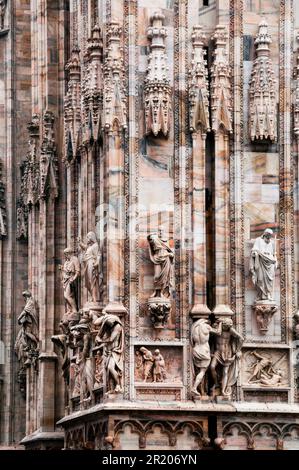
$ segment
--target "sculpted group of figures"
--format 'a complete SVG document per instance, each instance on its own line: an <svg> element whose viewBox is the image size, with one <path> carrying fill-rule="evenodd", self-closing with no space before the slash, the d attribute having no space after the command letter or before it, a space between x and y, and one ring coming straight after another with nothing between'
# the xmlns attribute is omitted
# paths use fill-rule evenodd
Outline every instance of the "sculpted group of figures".
<svg viewBox="0 0 299 470"><path fill-rule="evenodd" d="M238 333L233 326L233 322L231 318L225 318L216 320L215 324L211 325L207 319L200 318L192 325L191 334L191 341L194 372L195 378L192 391L195 396L209 396L207 371L210 370L213 385L211 391L212 396L219 395L225 397L230 397L232 392L232 386L236 383L240 368L241 349L244 339L242 335ZM214 336L214 341L211 341L210 336Z"/></svg>
<svg viewBox="0 0 299 470"><path fill-rule="evenodd" d="M66 383L71 385L71 396L80 396L81 400L89 400L94 389L103 386L107 393L121 393L123 389L124 333L123 321L116 315L108 312L101 307L103 277L102 270L102 254L95 233L89 232L84 243L78 239L79 251L78 257L71 248L64 249L65 261L63 265L59 266L65 302L65 313L60 323L61 334L52 337L52 341L60 348L63 358L62 369ZM240 366L241 349L244 337L234 329L231 317L216 318L212 325L206 318L200 318L193 323L191 330L192 359L194 374L193 394L197 396L216 395L227 397L231 396L232 386L236 383ZM152 233L148 236L149 250L149 257L154 266L154 292L148 300L149 314L155 328L164 328L171 308L170 298L174 272L174 252L160 227L157 233ZM257 317L269 313L268 319L277 307L273 298L275 271L277 264L276 250L272 229L266 229L262 235L256 239L251 252L250 267L253 283L257 291L257 296L254 306L257 312ZM20 329L15 344L15 350L20 362L20 370L23 375L26 367L36 363L39 351L39 322L37 306L30 292L26 290L23 294L25 301L25 306L18 319ZM142 346L138 352L137 367L143 367L143 381L162 382L166 379L165 361L158 348L152 352ZM78 280L81 276L90 299L82 310L78 308ZM279 379L268 371L266 376L264 371L263 380L274 382ZM261 324L268 323L262 318Z"/></svg>

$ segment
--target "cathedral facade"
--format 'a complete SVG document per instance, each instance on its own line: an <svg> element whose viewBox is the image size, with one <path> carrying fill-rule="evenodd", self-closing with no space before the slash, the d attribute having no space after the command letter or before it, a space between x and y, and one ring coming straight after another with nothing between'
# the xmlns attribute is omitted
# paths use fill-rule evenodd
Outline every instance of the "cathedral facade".
<svg viewBox="0 0 299 470"><path fill-rule="evenodd" d="M289 450L299 448L299 271L298 186L299 112L299 2L287 0L1 0L0 5L0 361L0 445L29 449L184 450L239 449Z"/></svg>

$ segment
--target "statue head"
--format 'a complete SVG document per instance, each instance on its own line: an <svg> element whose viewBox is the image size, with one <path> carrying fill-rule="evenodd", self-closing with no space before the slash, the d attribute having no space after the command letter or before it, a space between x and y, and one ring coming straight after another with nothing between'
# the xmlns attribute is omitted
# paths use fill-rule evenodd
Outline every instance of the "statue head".
<svg viewBox="0 0 299 470"><path fill-rule="evenodd" d="M92 244L97 243L97 241L96 236L94 232L88 232L87 237L86 235L87 244Z"/></svg>
<svg viewBox="0 0 299 470"><path fill-rule="evenodd" d="M28 290L26 290L22 292L22 294L24 298L26 301L30 298L32 297L32 295L30 291Z"/></svg>
<svg viewBox="0 0 299 470"><path fill-rule="evenodd" d="M70 260L71 256L73 252L71 248L69 247L67 247L64 251L64 253L66 260Z"/></svg>
<svg viewBox="0 0 299 470"><path fill-rule="evenodd" d="M224 328L225 329L230 329L233 325L233 320L230 318L224 318L220 321L222 321L222 325Z"/></svg>
<svg viewBox="0 0 299 470"><path fill-rule="evenodd" d="M265 229L262 235L262 237L266 243L270 243L270 241L273 236L273 230L269 228Z"/></svg>

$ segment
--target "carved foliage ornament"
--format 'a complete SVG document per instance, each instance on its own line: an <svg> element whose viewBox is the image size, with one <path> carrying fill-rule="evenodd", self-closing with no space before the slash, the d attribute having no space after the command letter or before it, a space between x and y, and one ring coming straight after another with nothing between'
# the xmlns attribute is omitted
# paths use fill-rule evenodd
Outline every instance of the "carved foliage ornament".
<svg viewBox="0 0 299 470"><path fill-rule="evenodd" d="M190 67L188 76L189 98L189 124L191 133L196 132L199 127L203 133L209 131L209 101L208 78L207 63L204 57L206 53L204 46L205 40L206 38L202 30L202 26L198 25L193 27L192 40L193 47L191 67Z"/></svg>
<svg viewBox="0 0 299 470"><path fill-rule="evenodd" d="M165 18L162 13L156 11L151 18L151 25L148 29L147 36L151 42L150 47L150 52L148 62L147 75L145 81L144 91L145 107L145 116L146 134L152 133L156 136L161 132L167 137L170 127L171 103L171 91L170 82L168 74L167 57L165 51L165 38L167 34L166 30L163 24Z"/></svg>
<svg viewBox="0 0 299 470"><path fill-rule="evenodd" d="M54 114L47 110L44 114L42 124L42 141L40 146L40 134L39 115L34 115L31 122L27 126L29 133L29 151L25 160L22 166L22 200L24 204L29 206L34 205L42 198L46 198L49 196L54 197L58 197L58 187L57 180L58 166L54 136Z"/></svg>
<svg viewBox="0 0 299 470"><path fill-rule="evenodd" d="M212 130L217 133L221 129L228 133L232 133L232 115L230 75L230 70L227 51L228 43L228 35L226 26L222 25L217 25L213 38L215 44L214 61L211 72L211 106L212 126Z"/></svg>
<svg viewBox="0 0 299 470"><path fill-rule="evenodd" d="M268 139L271 141L277 141L277 124L276 105L277 101L276 82L272 62L270 58L270 52L269 45L272 41L268 31L268 24L263 20L259 26L259 32L255 41L257 56L253 64L253 68L250 83L250 137L252 141Z"/></svg>
<svg viewBox="0 0 299 470"><path fill-rule="evenodd" d="M107 41L108 39L107 55L105 60L103 69L104 75L104 90L103 113L103 126L106 131L111 131L114 127L115 122L118 128L126 129L127 125L126 118L126 97L124 77L124 67L121 44L121 38L122 30L118 22L114 21L110 23L107 32Z"/></svg>

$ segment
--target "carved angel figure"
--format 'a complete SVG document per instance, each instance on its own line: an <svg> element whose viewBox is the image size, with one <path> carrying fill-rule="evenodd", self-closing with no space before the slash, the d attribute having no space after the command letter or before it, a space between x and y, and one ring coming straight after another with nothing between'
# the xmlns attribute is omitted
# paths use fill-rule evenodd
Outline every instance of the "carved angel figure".
<svg viewBox="0 0 299 470"><path fill-rule="evenodd" d="M161 230L159 234L153 234L148 235L149 249L150 258L154 265L154 287L155 291L152 297L159 297L164 296L165 292L168 298L170 294L170 289L173 284L173 265L174 255L173 251L168 244L167 240L162 237Z"/></svg>
<svg viewBox="0 0 299 470"><path fill-rule="evenodd" d="M273 231L270 229L266 229L262 235L256 239L251 251L250 266L250 271L252 275L252 280L257 290L258 295L257 300L273 300L273 295L275 275L275 270L277 266L277 259L274 245L271 239L273 236Z"/></svg>
<svg viewBox="0 0 299 470"><path fill-rule="evenodd" d="M83 276L85 280L85 286L90 294L93 302L99 302L100 300L102 280L101 261L101 252L94 232L89 232L86 237L86 244L82 243L79 238L79 245L83 253L82 263L83 267Z"/></svg>
<svg viewBox="0 0 299 470"><path fill-rule="evenodd" d="M116 392L121 393L123 390L122 380L123 376L123 360L124 338L124 331L122 323L116 315L108 313L104 311L104 315L95 320L94 325L99 328L98 333L95 340L96 344L103 348L103 352L105 365L107 392L114 393Z"/></svg>
<svg viewBox="0 0 299 470"><path fill-rule="evenodd" d="M22 326L18 333L15 343L15 351L17 355L19 361L25 363L29 360L28 357L28 353L38 350L39 336L39 320L38 313L36 307L35 302L30 291L23 291L23 296L26 303L23 310L18 318L18 324Z"/></svg>

